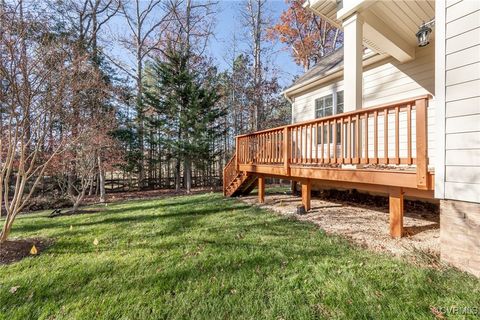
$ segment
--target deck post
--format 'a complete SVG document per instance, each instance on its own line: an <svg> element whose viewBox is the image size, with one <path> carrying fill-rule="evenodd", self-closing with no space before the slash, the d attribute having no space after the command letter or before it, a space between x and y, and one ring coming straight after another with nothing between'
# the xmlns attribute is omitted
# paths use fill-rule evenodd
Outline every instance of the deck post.
<svg viewBox="0 0 480 320"><path fill-rule="evenodd" d="M238 173L239 170L239 159L238 155L239 147L239 137L235 137L236 144L235 153L236 157L235 158L235 168Z"/></svg>
<svg viewBox="0 0 480 320"><path fill-rule="evenodd" d="M265 201L265 179L263 176L259 176L258 179L258 199L259 203L264 203Z"/></svg>
<svg viewBox="0 0 480 320"><path fill-rule="evenodd" d="M295 195L297 190L296 191L297 182L295 180L291 180L291 191L292 195Z"/></svg>
<svg viewBox="0 0 480 320"><path fill-rule="evenodd" d="M291 140L288 127L285 127L284 129L283 136L284 134L283 141L283 152L284 168L285 174L286 176L290 176L290 167L289 163L290 163L291 145Z"/></svg>
<svg viewBox="0 0 480 320"><path fill-rule="evenodd" d="M225 171L225 167L224 167L222 176L223 180L223 196L226 196L226 184Z"/></svg>
<svg viewBox="0 0 480 320"><path fill-rule="evenodd" d="M309 211L311 208L311 181L312 180L308 179L301 182L302 184L302 203L305 209L305 211Z"/></svg>
<svg viewBox="0 0 480 320"><path fill-rule="evenodd" d="M389 203L390 225L390 236L393 238L401 238L403 235L403 221L404 205L403 192L402 188L391 188L389 195Z"/></svg>
<svg viewBox="0 0 480 320"><path fill-rule="evenodd" d="M415 101L416 117L416 165L417 188L424 190L428 189L428 181L427 177L428 171L428 157L427 118L427 98L423 98Z"/></svg>

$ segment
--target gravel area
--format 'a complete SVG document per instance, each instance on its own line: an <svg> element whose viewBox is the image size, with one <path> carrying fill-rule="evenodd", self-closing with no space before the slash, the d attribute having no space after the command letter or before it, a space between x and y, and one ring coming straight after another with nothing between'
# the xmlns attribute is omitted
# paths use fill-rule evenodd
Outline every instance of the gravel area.
<svg viewBox="0 0 480 320"><path fill-rule="evenodd" d="M300 197L289 194L266 194L265 203L259 205L257 195L252 193L251 195L239 198L244 202L254 205L288 216L293 216L299 220L312 222L327 233L341 235L362 246L374 251L390 253L397 256L422 256L429 259L438 260L440 248L439 233L439 215L437 210L432 209L433 205L424 205L418 202L411 202L405 204L404 223L405 236L400 239L392 239L389 235L389 220L388 207L383 203L377 206L373 205L366 200L368 204L326 199L322 197L312 197L311 203L312 209L305 215L296 215L296 207L302 204Z"/></svg>

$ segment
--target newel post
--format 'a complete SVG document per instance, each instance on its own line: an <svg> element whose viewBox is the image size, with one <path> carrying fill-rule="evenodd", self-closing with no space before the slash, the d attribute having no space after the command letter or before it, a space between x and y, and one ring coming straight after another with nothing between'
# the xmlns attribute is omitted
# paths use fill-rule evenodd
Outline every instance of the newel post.
<svg viewBox="0 0 480 320"><path fill-rule="evenodd" d="M239 156L238 158L239 152L239 138L238 136L234 139L236 139L235 158L235 169L238 173L239 169Z"/></svg>
<svg viewBox="0 0 480 320"><path fill-rule="evenodd" d="M223 170L223 177L222 175L223 181L223 195L226 196L226 182L225 173L226 165Z"/></svg>
<svg viewBox="0 0 480 320"><path fill-rule="evenodd" d="M428 130L427 121L427 105L428 101L426 97L415 101L416 111L416 168L417 188L425 190L428 189L428 139L427 134Z"/></svg>
<svg viewBox="0 0 480 320"><path fill-rule="evenodd" d="M285 174L286 176L290 176L290 168L289 161L290 163L291 145L291 140L288 127L286 127L285 126L283 136L284 134L283 141L283 152L284 168Z"/></svg>

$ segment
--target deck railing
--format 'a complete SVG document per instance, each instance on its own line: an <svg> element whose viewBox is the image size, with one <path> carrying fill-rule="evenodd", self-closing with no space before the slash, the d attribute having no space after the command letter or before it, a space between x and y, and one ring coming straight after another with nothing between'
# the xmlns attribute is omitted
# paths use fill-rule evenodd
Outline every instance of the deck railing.
<svg viewBox="0 0 480 320"><path fill-rule="evenodd" d="M299 165L310 166L335 166L339 167L344 164L359 165L364 164L375 165L379 164L392 165L416 165L418 187L422 189L427 187L427 168L428 164L427 145L427 109L430 96L428 95L379 106L340 114L239 136L236 139L236 167L242 164L265 165L283 165L286 175L291 166Z"/></svg>
<svg viewBox="0 0 480 320"><path fill-rule="evenodd" d="M232 158L229 161L224 168L223 173L223 191L225 196L226 194L226 188L229 184L233 182L233 181L236 177L238 172L236 168L237 164L236 160L237 158L235 153Z"/></svg>

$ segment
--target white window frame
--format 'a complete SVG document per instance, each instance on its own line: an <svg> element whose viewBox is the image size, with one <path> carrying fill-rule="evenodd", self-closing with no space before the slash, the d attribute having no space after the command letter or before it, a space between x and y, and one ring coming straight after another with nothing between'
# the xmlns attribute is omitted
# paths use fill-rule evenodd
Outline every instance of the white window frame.
<svg viewBox="0 0 480 320"><path fill-rule="evenodd" d="M314 102L314 119L320 119L318 118L317 117L317 101L320 99L325 99L330 96L332 96L332 115L335 115L340 114L344 112L343 108L345 107L342 104L342 112L338 112L338 94L341 93L343 94L344 90L338 90L340 91L335 91L329 94L321 96L321 97L315 99ZM331 132L330 133L330 142L333 142L333 136ZM337 145L341 143L340 141L340 137L337 137Z"/></svg>
<svg viewBox="0 0 480 320"><path fill-rule="evenodd" d="M335 91L329 94L327 94L315 99L314 102L314 109L313 107L314 113L314 119L318 119L317 116L317 101L321 99L326 99L330 96L332 96L332 115L336 115L344 112L343 109L343 105L342 108L342 112L338 112L338 95L339 93L343 93L343 90L338 90L340 91Z"/></svg>

